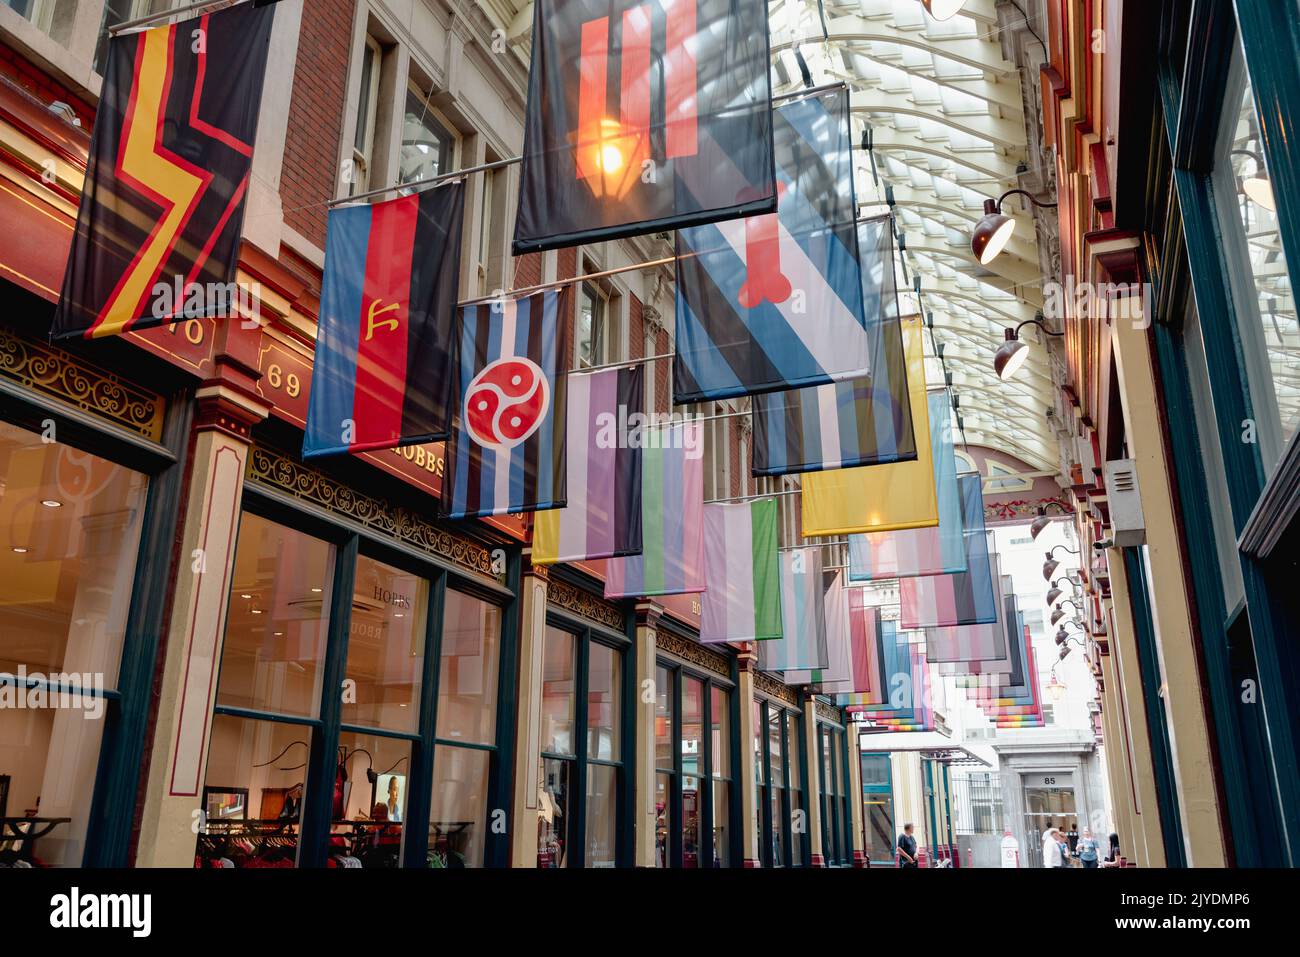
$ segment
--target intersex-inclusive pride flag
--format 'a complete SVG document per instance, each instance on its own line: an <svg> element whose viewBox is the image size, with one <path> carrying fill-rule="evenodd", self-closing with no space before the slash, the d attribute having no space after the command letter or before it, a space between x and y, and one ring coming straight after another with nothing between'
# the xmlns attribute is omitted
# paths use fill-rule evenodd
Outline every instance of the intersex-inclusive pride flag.
<svg viewBox="0 0 1300 957"><path fill-rule="evenodd" d="M108 336L181 318L237 317L250 296L240 294L236 281L238 251L275 7L244 4L180 22L112 36L74 235L52 328L54 338Z"/></svg>
<svg viewBox="0 0 1300 957"><path fill-rule="evenodd" d="M705 566L706 591L702 597L701 643L779 639L782 634L781 598L778 568L778 513L776 499L766 498L745 503L705 505L704 510Z"/></svg>
<svg viewBox="0 0 1300 957"><path fill-rule="evenodd" d="M858 233L870 374L844 381L754 396L753 404L754 440L752 462L755 475L775 475L915 460L917 449L907 392L909 353L905 349L899 316L893 264L893 235L888 216L859 223Z"/></svg>
<svg viewBox="0 0 1300 957"><path fill-rule="evenodd" d="M532 563L542 564L629 555L642 549L642 428L627 428L630 416L640 416L643 403L643 366L570 375L568 380L567 467L567 503L564 508L538 512L534 521Z"/></svg>
<svg viewBox="0 0 1300 957"><path fill-rule="evenodd" d="M820 668L791 670L785 671L783 678L788 685L811 684L823 689L835 683L849 680L852 675L853 661L851 647L849 608L842 575L837 571L833 582L828 585L825 595L826 647L827 664ZM764 646L760 645L760 655Z"/></svg>
<svg viewBox="0 0 1300 957"><path fill-rule="evenodd" d="M703 426L697 423L680 423L647 432L642 454L641 502L643 547L640 555L611 559L605 563L605 597L614 598L696 593L704 591Z"/></svg>
<svg viewBox="0 0 1300 957"><path fill-rule="evenodd" d="M974 497L973 506L979 510L979 527L983 530L982 499L978 476L970 484L960 485L953 448L949 392L940 390L929 394L930 434L940 523L933 527L849 535L849 576L851 581L864 581L961 572L966 569L966 554L963 535L963 492Z"/></svg>
<svg viewBox="0 0 1300 957"><path fill-rule="evenodd" d="M870 345L864 314L864 282L859 265L848 92L840 88L788 102L772 111L779 197L777 212L678 230L674 402L682 403L795 388L860 376L869 371Z"/></svg>
<svg viewBox="0 0 1300 957"><path fill-rule="evenodd" d="M454 519L557 508L566 505L565 432L567 375L558 363L569 352L558 316L569 307L571 286L516 300L497 301L464 307L461 313L458 366L460 403L451 459L449 516Z"/></svg>
<svg viewBox="0 0 1300 957"><path fill-rule="evenodd" d="M928 626L924 629L929 660L943 663L960 663L961 669L981 673L997 673L1005 675L1011 671L1004 623L999 614L993 622L978 624ZM1000 610L1005 593L1011 586L1010 577L1001 575L998 554L989 548L987 560L995 596L991 603L993 608ZM972 565L977 569L977 577L983 573L978 571L984 561L970 552ZM990 603L987 598L980 599L985 618ZM915 596L908 601L921 600Z"/></svg>
<svg viewBox="0 0 1300 957"><path fill-rule="evenodd" d="M830 590L826 587L820 545L804 548L785 550L780 553L780 575L783 634L778 640L762 642L758 646L759 666L762 670L784 672L803 669L820 669L828 666L827 647L828 620L827 611L828 593L832 588L839 601L843 600L841 583L838 574L833 577Z"/></svg>
<svg viewBox="0 0 1300 957"><path fill-rule="evenodd" d="M775 207L766 0L536 0L519 203L513 245L514 254L595 242L772 211Z"/></svg>
<svg viewBox="0 0 1300 957"><path fill-rule="evenodd" d="M458 182L380 203L353 205L330 210L317 342L303 452L303 458L424 443L449 438L455 380L452 352L464 200L464 185Z"/></svg>
<svg viewBox="0 0 1300 957"><path fill-rule="evenodd" d="M802 535L809 537L937 526L939 518L931 446L920 316L902 319L904 344L907 357L907 387L917 450L915 460L853 468L814 472L802 478Z"/></svg>

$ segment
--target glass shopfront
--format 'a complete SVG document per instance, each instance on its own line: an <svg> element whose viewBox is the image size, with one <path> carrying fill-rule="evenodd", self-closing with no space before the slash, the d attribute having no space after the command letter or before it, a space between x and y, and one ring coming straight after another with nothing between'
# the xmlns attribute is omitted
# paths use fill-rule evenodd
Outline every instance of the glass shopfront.
<svg viewBox="0 0 1300 957"><path fill-rule="evenodd" d="M697 671L673 659L660 658L656 670L655 753L656 867L729 867L742 858L734 844L740 827L733 823L732 765L732 711L734 696L731 682L709 672Z"/></svg>
<svg viewBox="0 0 1300 957"><path fill-rule="evenodd" d="M134 386L124 366L112 378L67 352L0 327L0 375L5 387L0 405L0 866L126 866L154 665L163 619L177 519L174 498L180 487L188 409L183 400L167 405L160 396ZM49 307L0 282L0 294L11 315L30 317ZM171 389L166 373L157 379Z"/></svg>
<svg viewBox="0 0 1300 957"><path fill-rule="evenodd" d="M754 710L755 746L756 825L759 836L760 860L763 867L809 866L811 862L811 848L807 838L807 821L802 728L802 713L785 703L767 698L754 698L752 705Z"/></svg>
<svg viewBox="0 0 1300 957"><path fill-rule="evenodd" d="M850 866L852 862L852 825L850 816L846 737L844 728L819 721L817 730L818 760L821 788L821 820L823 855L827 866Z"/></svg>
<svg viewBox="0 0 1300 957"><path fill-rule="evenodd" d="M869 753L864 752L860 756L864 818L866 833L866 851L872 865L893 865L895 826L892 787L892 773L891 758L889 752Z"/></svg>
<svg viewBox="0 0 1300 957"><path fill-rule="evenodd" d="M552 614L544 636L541 702L541 752L539 767L537 866L541 868L612 867L630 864L624 803L628 785L625 767L627 650L630 643L624 638Z"/></svg>
<svg viewBox="0 0 1300 957"><path fill-rule="evenodd" d="M509 852L504 835L490 826L490 808L507 806L493 796L502 786L502 722L496 693L510 659L502 653L505 594L378 542L364 542L315 517L284 512L250 491L239 529L203 796L204 822L196 847L196 867L396 867L471 868L504 863Z"/></svg>

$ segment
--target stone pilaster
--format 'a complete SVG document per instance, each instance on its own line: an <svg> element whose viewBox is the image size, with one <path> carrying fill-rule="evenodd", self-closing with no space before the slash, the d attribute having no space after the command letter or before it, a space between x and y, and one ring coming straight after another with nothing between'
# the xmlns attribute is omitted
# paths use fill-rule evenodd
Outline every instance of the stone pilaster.
<svg viewBox="0 0 1300 957"><path fill-rule="evenodd" d="M511 867L531 868L537 867L541 718L541 703L548 581L547 567L530 565L525 557L520 593L521 617L519 633L519 680L518 685L516 751L514 757L515 794L512 804L511 840Z"/></svg>
<svg viewBox="0 0 1300 957"><path fill-rule="evenodd" d="M664 608L652 601L644 601L636 606L636 630L635 634L638 696L631 706L635 708L636 721L635 754L630 757L635 770L634 864L638 867L654 868L656 864L656 826L655 757L656 737L655 732L657 627Z"/></svg>
<svg viewBox="0 0 1300 957"><path fill-rule="evenodd" d="M825 867L825 858L822 843L821 808L821 791L818 725L814 698L810 696L803 701L803 725L807 757L808 809L808 820L811 867Z"/></svg>
<svg viewBox="0 0 1300 957"><path fill-rule="evenodd" d="M735 780L741 803L744 865L747 869L760 867L759 849L760 837L758 826L755 755L753 744L757 730L753 723L754 674L757 658L751 644L748 650L738 655L739 674L737 690L739 718L736 731L739 741L740 766Z"/></svg>

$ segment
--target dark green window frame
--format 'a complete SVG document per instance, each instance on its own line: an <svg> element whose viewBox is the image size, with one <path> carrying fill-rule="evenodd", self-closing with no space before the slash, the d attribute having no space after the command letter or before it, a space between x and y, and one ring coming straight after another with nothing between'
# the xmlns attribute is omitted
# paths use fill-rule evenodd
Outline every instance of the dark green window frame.
<svg viewBox="0 0 1300 957"><path fill-rule="evenodd" d="M702 754L699 772L699 827L697 867L703 867L702 861L715 861L713 808L714 764L712 733L713 719L713 689L727 691L729 704L728 759L729 775L718 779L729 784L727 855L732 867L744 866L740 831L741 811L739 796L736 790L736 770L739 765L738 740L738 697L734 680L726 680L713 673L695 668L675 658L661 656L656 659L656 667L667 670L671 686L673 767L655 766L655 774L664 773L670 775L668 868L684 867L684 849L682 837L683 813L682 705L684 700L684 676L703 682L703 717ZM656 782L652 781L647 784L653 790Z"/></svg>
<svg viewBox="0 0 1300 957"><path fill-rule="evenodd" d="M569 840L567 868L585 867L588 769L591 764L616 768L616 868L634 866L633 802L635 791L635 763L627 758L637 747L634 709L630 705L637 693L635 644L630 633L621 633L598 627L562 612L552 606L547 609L546 625L573 635L575 648L575 676L574 755L565 755L542 751L538 760L572 761L570 831L576 837ZM620 657L620 747L618 760L592 759L588 753L588 690L590 678L590 647L593 642L614 650ZM520 866L534 866L534 862L515 862ZM627 628L635 628L629 614Z"/></svg>
<svg viewBox="0 0 1300 957"><path fill-rule="evenodd" d="M428 836L436 747L474 749L490 754L483 867L504 867L509 864L510 834L494 826L497 812L510 809L516 719L517 633L520 560L518 548L508 548L504 588L463 576L413 550L332 519L327 512L303 507L253 482L245 482L242 510L332 544L335 552L319 717L307 718L217 704L213 714L301 726L311 731L302 816L299 829L298 867L326 867L339 734L353 732L409 742L412 748L401 867L427 868ZM344 682L357 559L360 554L424 577L429 585L418 731L407 733L343 723L340 688ZM443 614L448 587L496 605L502 610L495 734L494 745L473 744L436 737Z"/></svg>
<svg viewBox="0 0 1300 957"><path fill-rule="evenodd" d="M785 703L756 695L753 702L758 705L761 749L756 759L762 762L761 776L755 781L759 832L759 861L763 867L806 867L811 865L811 833L807 830L808 812L808 765L803 732L803 716L801 711ZM771 760L770 717L777 710L785 717L781 723L783 764L783 777L780 783L781 833L783 837L779 862L773 859L773 829L771 784L770 779ZM800 793L800 808L805 812L799 860L794 859L791 839L793 824L791 795L795 789ZM800 788L792 788L791 758L797 758L802 773Z"/></svg>
<svg viewBox="0 0 1300 957"><path fill-rule="evenodd" d="M886 856L879 859L871 858L870 862L872 866L895 866L895 819L892 783L892 760L889 752L880 752L860 751L859 758L861 773L864 830L870 828L871 816L868 808L869 798L889 797L889 830L885 838ZM882 760L886 778L885 783L879 784L874 782L868 783L867 767ZM873 845L865 833L865 849L869 855Z"/></svg>

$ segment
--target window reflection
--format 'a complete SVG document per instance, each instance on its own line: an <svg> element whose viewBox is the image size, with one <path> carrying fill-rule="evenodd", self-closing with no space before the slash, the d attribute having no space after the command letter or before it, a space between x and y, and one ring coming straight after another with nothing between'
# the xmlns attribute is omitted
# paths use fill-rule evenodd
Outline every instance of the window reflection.
<svg viewBox="0 0 1300 957"><path fill-rule="evenodd" d="M350 682L343 700L342 719L344 723L413 733L418 727L419 685L423 671L427 589L424 579L364 556L357 560L356 581L347 651L346 679Z"/></svg>
<svg viewBox="0 0 1300 957"><path fill-rule="evenodd" d="M428 861L430 867L451 869L478 868L484 866L490 760L490 752L474 749L438 745L435 750L435 762L429 830Z"/></svg>
<svg viewBox="0 0 1300 957"><path fill-rule="evenodd" d="M538 815L538 868L564 868L568 866L568 850L570 779L573 761L547 758L542 760Z"/></svg>
<svg viewBox="0 0 1300 957"><path fill-rule="evenodd" d="M437 736L442 739L487 744L495 744L501 622L501 611L497 606L450 589L446 592L441 647Z"/></svg>
<svg viewBox="0 0 1300 957"><path fill-rule="evenodd" d="M592 642L589 652L589 679L587 695L588 713L588 758L602 760L617 760L619 756L619 683L620 657L614 649Z"/></svg>

